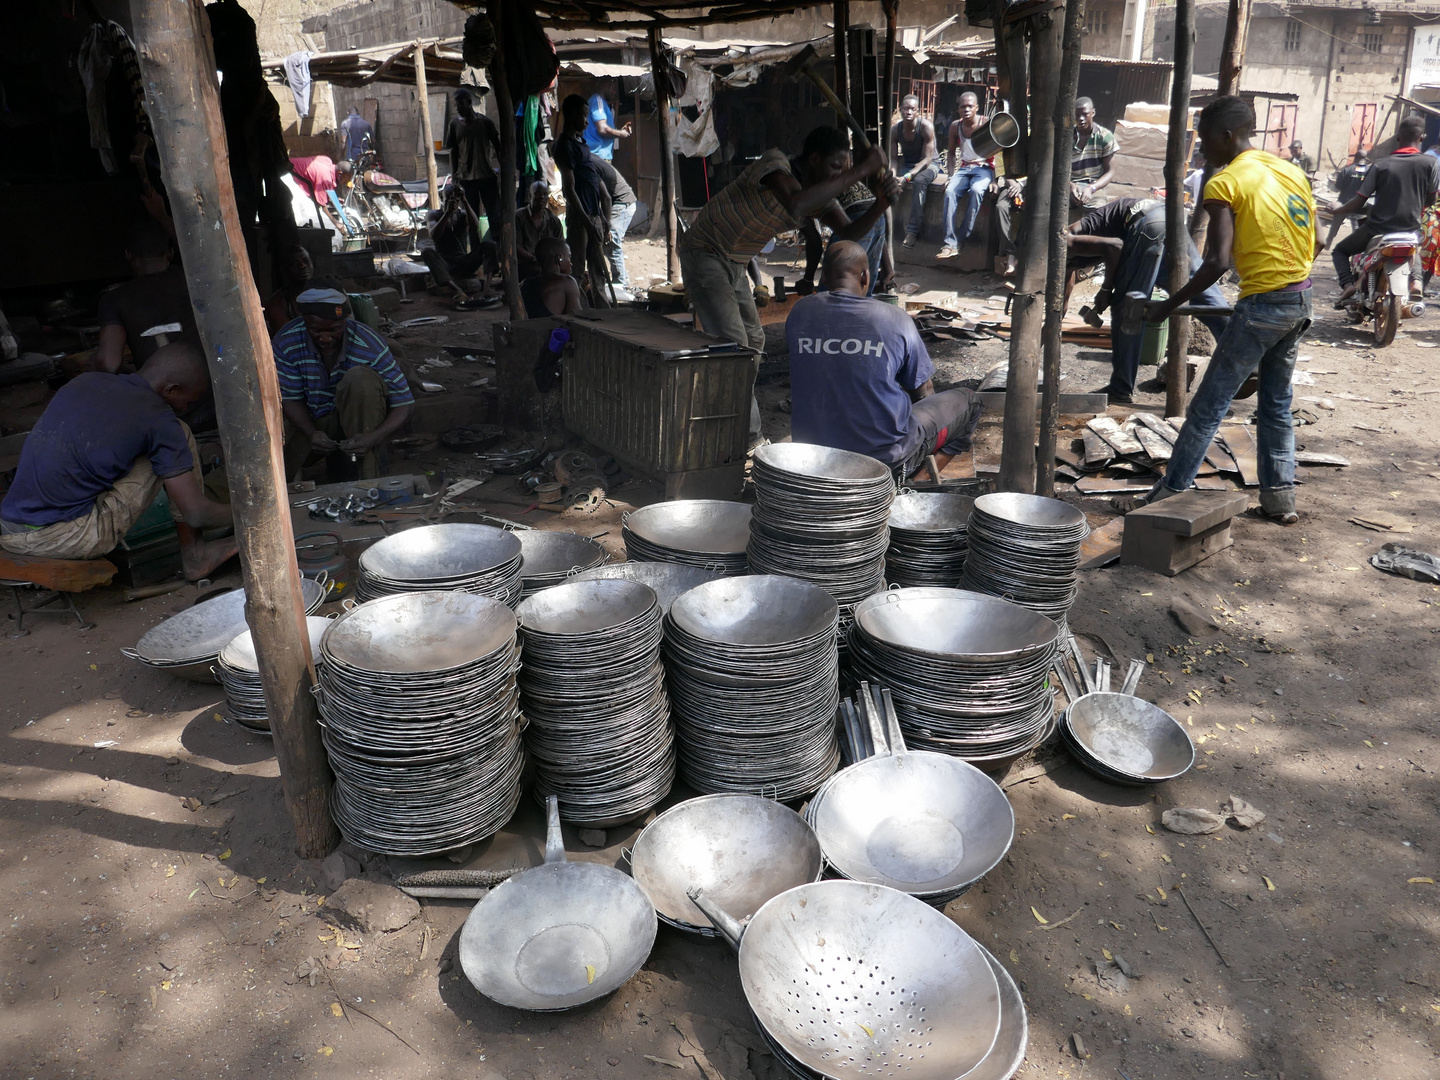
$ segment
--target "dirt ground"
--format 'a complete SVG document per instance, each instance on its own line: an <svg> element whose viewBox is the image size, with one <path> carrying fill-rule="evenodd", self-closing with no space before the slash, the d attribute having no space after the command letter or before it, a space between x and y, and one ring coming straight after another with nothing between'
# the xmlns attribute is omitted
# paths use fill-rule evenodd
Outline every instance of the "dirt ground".
<svg viewBox="0 0 1440 1080"><path fill-rule="evenodd" d="M1086 572L1071 622L1092 653L1148 662L1140 691L1183 721L1199 745L1196 769L1152 792L1111 786L1078 769L1055 745L1016 765L1005 780L1019 823L1009 858L946 912L1004 962L1023 987L1031 1028L1023 1077L1417 1079L1440 1076L1440 918L1435 731L1440 589L1375 571L1366 560L1388 538L1349 522L1355 512L1385 510L1414 525L1398 542L1437 551L1438 315L1411 322L1393 347L1378 352L1328 308L1334 274L1317 270L1317 323L1301 349L1317 422L1297 432L1305 448L1346 455L1350 468L1304 470L1300 525L1287 529L1241 517L1233 547L1174 579L1124 566ZM270 742L221 720L219 687L179 681L120 655L144 630L194 601L195 589L126 606L112 587L79 598L95 630L39 619L28 638L0 637L5 686L0 747L0 885L12 911L0 939L3 992L0 1077L133 1080L254 1075L532 1080L702 1076L695 1046L723 1080L770 1080L780 1073L753 1033L731 952L663 928L643 972L607 999L564 1015L519 1014L484 1000L460 974L455 949L469 903L424 901L422 915L393 934L334 934L323 915L328 886L319 864L298 862ZM1191 838L1165 832L1159 820L1167 807L1217 808L1235 794L1269 815L1258 827ZM620 510L658 498L654 484L630 482L595 516L527 514L521 520L586 532L618 552ZM527 797L518 820L476 854L479 866L539 862L540 810ZM941 385L970 384L1005 355L1003 342L936 347ZM996 280L932 268L923 247L907 254L900 280L995 294ZM401 336L412 363L440 341L487 341L489 315L454 316L443 334ZM1106 354L1065 348L1068 385L1085 390L1104 383ZM636 830L610 830L605 849L589 849L567 828L571 856L617 863ZM783 372L760 388L771 438L787 434ZM1205 637L1182 632L1171 611L1180 602L1203 610L1217 627ZM464 455L439 455L394 466L466 476ZM659 271L664 250L631 243L636 276ZM983 426L977 459L996 458L998 417ZM1069 495L1099 526L1114 514L1103 501ZM1120 955L1135 976L1121 983L1106 956ZM1164 405L1160 390L1146 383L1140 407ZM368 861L381 876L403 864Z"/></svg>

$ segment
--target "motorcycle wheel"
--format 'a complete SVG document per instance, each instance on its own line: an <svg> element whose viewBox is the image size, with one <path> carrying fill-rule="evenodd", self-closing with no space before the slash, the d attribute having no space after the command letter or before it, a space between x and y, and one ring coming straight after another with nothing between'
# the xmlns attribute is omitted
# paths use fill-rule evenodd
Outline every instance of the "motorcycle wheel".
<svg viewBox="0 0 1440 1080"><path fill-rule="evenodd" d="M1377 347L1386 347L1394 341L1401 318L1401 297L1393 293L1387 293L1379 299L1378 303L1383 306L1377 311L1373 320L1374 338Z"/></svg>

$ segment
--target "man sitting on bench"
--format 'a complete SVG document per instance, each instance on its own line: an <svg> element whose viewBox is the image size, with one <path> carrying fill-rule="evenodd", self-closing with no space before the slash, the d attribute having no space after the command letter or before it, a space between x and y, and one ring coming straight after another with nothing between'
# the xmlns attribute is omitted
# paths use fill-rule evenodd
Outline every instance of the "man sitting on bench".
<svg viewBox="0 0 1440 1080"><path fill-rule="evenodd" d="M854 242L836 241L826 250L822 272L825 291L799 300L785 322L791 374L792 439L865 454L887 464L901 482L918 473L932 454L941 468L969 446L983 406L978 396L963 388L935 393L932 381L934 367L912 318L898 307L867 297L869 269L866 251Z"/></svg>
<svg viewBox="0 0 1440 1080"><path fill-rule="evenodd" d="M24 443L15 479L0 508L0 548L14 555L70 560L100 559L115 548L164 486L177 522L184 572L191 581L206 577L238 550L234 537L205 542L199 530L232 524L231 507L211 500L205 494L194 439L178 415L195 404L210 387L204 360L194 346L180 341L161 348L135 374L82 373L59 390Z"/></svg>

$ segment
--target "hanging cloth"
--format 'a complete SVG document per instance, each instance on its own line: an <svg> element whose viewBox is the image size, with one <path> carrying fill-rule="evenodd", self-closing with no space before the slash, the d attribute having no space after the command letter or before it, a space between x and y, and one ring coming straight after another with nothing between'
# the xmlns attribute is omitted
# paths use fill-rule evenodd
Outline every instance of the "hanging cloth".
<svg viewBox="0 0 1440 1080"><path fill-rule="evenodd" d="M311 53L301 50L286 56L283 61L283 67L294 101L298 117L305 118L310 116L312 86L309 61Z"/></svg>
<svg viewBox="0 0 1440 1080"><path fill-rule="evenodd" d="M95 23L87 32L79 48L77 64L86 95L90 145L99 152L103 167L110 176L117 172L116 160L112 149L109 128L107 102L107 84L113 60L109 42L110 35L105 24Z"/></svg>
<svg viewBox="0 0 1440 1080"><path fill-rule="evenodd" d="M540 99L538 95L531 95L524 101L524 112L522 122L522 144L524 155L521 171L522 175L535 175L540 172L539 149L540 107Z"/></svg>

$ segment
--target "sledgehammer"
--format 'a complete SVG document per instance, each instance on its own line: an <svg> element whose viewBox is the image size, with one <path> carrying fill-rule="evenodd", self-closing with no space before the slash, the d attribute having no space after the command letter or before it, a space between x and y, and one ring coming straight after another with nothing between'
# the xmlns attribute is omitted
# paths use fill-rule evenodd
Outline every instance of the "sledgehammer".
<svg viewBox="0 0 1440 1080"><path fill-rule="evenodd" d="M867 152L872 148L863 128L843 101L815 68L818 55L813 45L807 45L803 50L786 63L784 71L791 76L804 75L812 81L830 105L846 122L854 134L861 149ZM879 172L879 179L883 180L891 174L888 165Z"/></svg>
<svg viewBox="0 0 1440 1080"><path fill-rule="evenodd" d="M1143 292L1137 290L1126 293L1120 323L1121 333L1131 335L1142 333L1146 324L1145 311L1150 297ZM1171 315L1210 316L1225 316L1233 314L1233 307L1194 305L1188 304L1175 308Z"/></svg>

